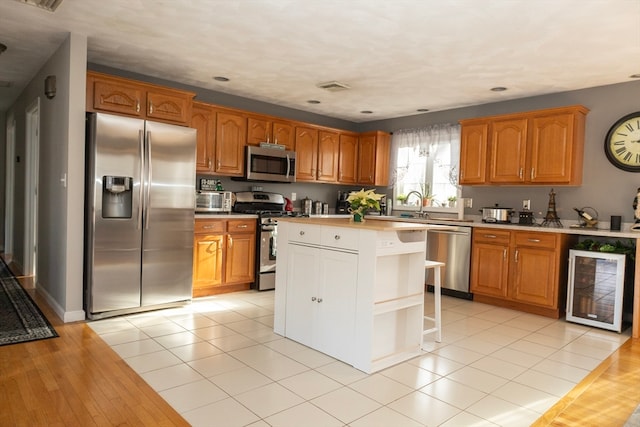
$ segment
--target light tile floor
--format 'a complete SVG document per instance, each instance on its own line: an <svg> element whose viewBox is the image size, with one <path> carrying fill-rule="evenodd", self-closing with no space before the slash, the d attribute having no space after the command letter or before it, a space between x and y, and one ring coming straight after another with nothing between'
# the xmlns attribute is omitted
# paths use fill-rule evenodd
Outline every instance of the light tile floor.
<svg viewBox="0 0 640 427"><path fill-rule="evenodd" d="M391 426L528 426L564 395L629 337L629 330L621 334L469 301L443 296L443 340L438 344L425 338L427 351L423 355L371 375L366 374L330 357L273 333L273 292L248 291L195 300L190 306L89 322L89 326L95 331L172 406L193 426L283 426L343 426L360 427ZM425 311L433 307L433 294L426 294Z"/></svg>

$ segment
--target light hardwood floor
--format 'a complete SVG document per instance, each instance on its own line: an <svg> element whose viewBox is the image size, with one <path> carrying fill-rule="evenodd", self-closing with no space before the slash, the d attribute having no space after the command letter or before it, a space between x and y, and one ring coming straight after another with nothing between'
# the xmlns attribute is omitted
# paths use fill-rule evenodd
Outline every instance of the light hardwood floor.
<svg viewBox="0 0 640 427"><path fill-rule="evenodd" d="M129 425L168 426L189 426L187 422L170 406L103 341L83 322L63 323L48 306L44 300L30 290L31 295L61 337L0 347L0 426L125 426Z"/></svg>
<svg viewBox="0 0 640 427"><path fill-rule="evenodd" d="M185 420L154 391L103 341L83 322L63 324L42 298L30 291L36 302L61 336L53 339L0 347L0 425L24 426L43 425L75 426L132 425L175 426L188 425ZM640 339L630 339L539 419L534 426L622 426L640 402ZM30 288L28 279L23 282L26 288Z"/></svg>

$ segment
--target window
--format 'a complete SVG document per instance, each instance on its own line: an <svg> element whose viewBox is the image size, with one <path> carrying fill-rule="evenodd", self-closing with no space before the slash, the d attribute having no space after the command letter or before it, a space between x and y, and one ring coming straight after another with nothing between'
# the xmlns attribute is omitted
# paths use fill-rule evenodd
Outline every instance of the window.
<svg viewBox="0 0 640 427"><path fill-rule="evenodd" d="M421 205L430 210L456 210L455 204L460 195L460 187L458 183L460 132L460 125L442 124L420 129L402 130L394 132L392 140L392 153L395 153L394 178L394 209L407 209L414 210ZM423 196L421 201L418 193Z"/></svg>

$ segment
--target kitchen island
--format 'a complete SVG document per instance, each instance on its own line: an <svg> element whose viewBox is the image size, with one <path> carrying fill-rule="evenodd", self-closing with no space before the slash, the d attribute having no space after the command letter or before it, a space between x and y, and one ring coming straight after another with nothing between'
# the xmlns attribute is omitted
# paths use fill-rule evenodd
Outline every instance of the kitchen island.
<svg viewBox="0 0 640 427"><path fill-rule="evenodd" d="M427 229L444 226L372 220L356 223L344 218L282 218L279 222L277 242L278 250L276 273L274 328L275 332L329 355L367 373L374 372L421 354L424 307L424 266Z"/></svg>

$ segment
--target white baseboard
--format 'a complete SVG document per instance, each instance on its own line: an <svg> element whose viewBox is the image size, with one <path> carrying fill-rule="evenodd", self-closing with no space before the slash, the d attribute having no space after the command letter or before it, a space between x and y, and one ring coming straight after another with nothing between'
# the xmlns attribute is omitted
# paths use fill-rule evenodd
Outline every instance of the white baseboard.
<svg viewBox="0 0 640 427"><path fill-rule="evenodd" d="M85 310L65 311L58 303L44 288L36 286L36 292L42 295L50 306L62 321L66 323L85 320L86 318Z"/></svg>

